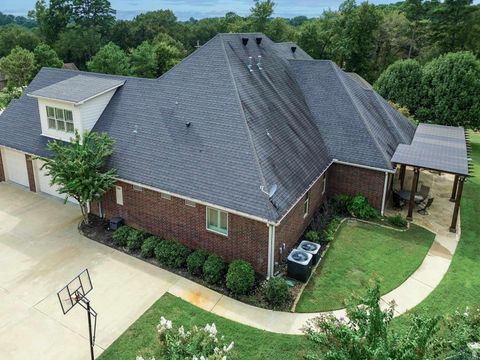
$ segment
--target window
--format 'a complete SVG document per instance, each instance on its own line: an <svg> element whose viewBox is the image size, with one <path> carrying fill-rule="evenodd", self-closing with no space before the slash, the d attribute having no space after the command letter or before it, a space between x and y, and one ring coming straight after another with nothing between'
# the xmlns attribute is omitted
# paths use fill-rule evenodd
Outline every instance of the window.
<svg viewBox="0 0 480 360"><path fill-rule="evenodd" d="M228 213L214 208L206 208L207 213L206 216L207 225L207 229L221 234L227 236L228 234Z"/></svg>
<svg viewBox="0 0 480 360"><path fill-rule="evenodd" d="M171 196L167 194L163 193L161 193L161 197L162 199L171 200Z"/></svg>
<svg viewBox="0 0 480 360"><path fill-rule="evenodd" d="M123 200L123 190L121 186L117 186L115 187L116 191L116 201L118 205L124 205Z"/></svg>
<svg viewBox="0 0 480 360"><path fill-rule="evenodd" d="M74 131L73 116L72 111L48 106L46 108L47 113L48 125L49 129L53 129L64 132L73 133Z"/></svg>
<svg viewBox="0 0 480 360"><path fill-rule="evenodd" d="M196 207L196 203L192 201L188 200L185 200L185 205L192 207Z"/></svg>
<svg viewBox="0 0 480 360"><path fill-rule="evenodd" d="M309 192L307 192L305 196L304 203L304 218L308 215L309 209Z"/></svg>
<svg viewBox="0 0 480 360"><path fill-rule="evenodd" d="M322 195L325 194L326 188L326 177L325 174L323 178L322 191Z"/></svg>

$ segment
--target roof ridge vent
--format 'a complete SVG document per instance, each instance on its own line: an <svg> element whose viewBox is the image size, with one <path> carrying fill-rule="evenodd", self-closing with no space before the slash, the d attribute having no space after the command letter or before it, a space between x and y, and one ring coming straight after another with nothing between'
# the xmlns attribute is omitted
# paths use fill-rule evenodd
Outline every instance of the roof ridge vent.
<svg viewBox="0 0 480 360"><path fill-rule="evenodd" d="M255 41L256 39L256 44L259 45L260 45L262 41L262 37L256 37Z"/></svg>
<svg viewBox="0 0 480 360"><path fill-rule="evenodd" d="M291 46L291 52L294 53L296 52L297 48L296 46Z"/></svg>
<svg viewBox="0 0 480 360"><path fill-rule="evenodd" d="M242 42L245 47L248 43L249 39L246 37L242 37Z"/></svg>

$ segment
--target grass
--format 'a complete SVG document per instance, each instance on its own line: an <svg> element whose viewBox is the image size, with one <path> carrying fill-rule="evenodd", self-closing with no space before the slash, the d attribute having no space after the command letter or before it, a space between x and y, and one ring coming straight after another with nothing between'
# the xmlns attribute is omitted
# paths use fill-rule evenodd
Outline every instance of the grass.
<svg viewBox="0 0 480 360"><path fill-rule="evenodd" d="M406 231L398 231L371 224L349 221L342 224L320 266L306 287L298 303L296 312L316 312L344 308L344 300L354 292L363 291L371 279L376 277L381 281L381 290L384 294L397 287L402 283L420 266L434 239L434 234L420 227L413 225Z"/></svg>
<svg viewBox="0 0 480 360"><path fill-rule="evenodd" d="M480 183L480 134L471 132L470 136L472 148L472 156L474 163L474 177L470 178L465 184L462 198L461 211L461 238L451 264L449 270L437 288L420 304L410 311L415 313L440 314L447 314L466 307L480 307ZM408 318L404 315L394 320L394 325L402 327Z"/></svg>
<svg viewBox="0 0 480 360"><path fill-rule="evenodd" d="M153 355L157 360L163 359L158 353L159 349L156 328L161 316L173 321L174 326L184 325L187 330L193 325L203 326L208 323L215 323L220 335L224 335L226 342L235 341L235 352L239 359L303 359L303 353L309 344L303 336L275 334L255 329L223 318L200 309L168 293L163 296L133 324L109 347L101 354L98 360L134 360L137 355L141 355L148 359Z"/></svg>

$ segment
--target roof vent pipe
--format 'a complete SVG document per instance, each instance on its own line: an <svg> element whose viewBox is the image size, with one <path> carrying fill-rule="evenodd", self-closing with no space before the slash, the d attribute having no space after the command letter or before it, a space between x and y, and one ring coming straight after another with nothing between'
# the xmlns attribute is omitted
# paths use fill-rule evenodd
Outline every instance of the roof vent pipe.
<svg viewBox="0 0 480 360"><path fill-rule="evenodd" d="M292 53L295 53L297 48L296 46L292 46L291 49Z"/></svg>
<svg viewBox="0 0 480 360"><path fill-rule="evenodd" d="M248 63L247 67L251 73L252 71L253 73L253 60L252 56L249 56L249 65Z"/></svg>
<svg viewBox="0 0 480 360"><path fill-rule="evenodd" d="M259 45L260 45L262 41L262 37L256 37L256 44Z"/></svg>
<svg viewBox="0 0 480 360"><path fill-rule="evenodd" d="M249 39L245 37L243 37L242 40L243 45L246 46L248 42Z"/></svg>

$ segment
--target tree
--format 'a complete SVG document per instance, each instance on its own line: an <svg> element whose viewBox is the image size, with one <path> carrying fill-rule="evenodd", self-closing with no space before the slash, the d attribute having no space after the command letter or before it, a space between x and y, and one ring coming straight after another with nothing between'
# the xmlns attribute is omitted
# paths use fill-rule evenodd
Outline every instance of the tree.
<svg viewBox="0 0 480 360"><path fill-rule="evenodd" d="M65 30L71 19L72 11L71 0L50 0L48 7L45 0L38 0L35 5L35 9L29 12L29 17L36 19L40 33L45 40L46 41L51 44L55 42L61 32Z"/></svg>
<svg viewBox="0 0 480 360"><path fill-rule="evenodd" d="M45 162L41 169L46 169L47 175L51 176L51 185L57 185L59 193L66 195L65 203L69 197L74 198L80 205L84 223L89 224L87 207L90 202L100 200L106 192L114 186L116 182L116 169L105 170L105 165L108 158L112 155L114 142L107 134L103 133L86 132L82 137L77 131L69 144L57 141L51 141L47 144L47 148L52 154L51 158L39 157Z"/></svg>
<svg viewBox="0 0 480 360"><path fill-rule="evenodd" d="M271 0L266 0L262 1L258 0L254 0L254 6L250 10L250 14L249 18L251 22L252 26L252 31L259 32L264 32L269 19L272 15L274 10L275 3Z"/></svg>
<svg viewBox="0 0 480 360"><path fill-rule="evenodd" d="M428 63L423 67L422 86L423 88L421 108L416 111L416 117L422 121L445 125L460 126L476 129L480 128L480 61L470 52L458 52L442 55Z"/></svg>
<svg viewBox="0 0 480 360"><path fill-rule="evenodd" d="M0 59L0 71L7 79L9 87L13 88L26 86L35 74L36 68L34 53L16 46L10 53L9 55Z"/></svg>
<svg viewBox="0 0 480 360"><path fill-rule="evenodd" d="M156 11L152 11L141 14L135 17L132 22L133 31L135 38L135 43L139 44L146 40L151 40L161 33L165 33L171 36L177 36L177 19L174 13L170 10L158 10Z"/></svg>
<svg viewBox="0 0 480 360"><path fill-rule="evenodd" d="M40 69L43 67L61 68L63 66L63 62L59 58L57 54L48 44L42 43L35 48L33 52L38 69Z"/></svg>
<svg viewBox="0 0 480 360"><path fill-rule="evenodd" d="M156 77L157 71L157 60L156 49L154 45L147 41L145 41L131 52L130 59L132 70L132 74L139 77L152 78Z"/></svg>
<svg viewBox="0 0 480 360"><path fill-rule="evenodd" d="M321 59L330 58L326 51L330 44L331 35L328 26L331 22L327 19L333 19L337 16L332 13L324 13L323 18L307 22L303 24L297 34L297 38L296 40L299 46L311 56L316 59Z"/></svg>
<svg viewBox="0 0 480 360"><path fill-rule="evenodd" d="M6 56L10 53L12 49L18 46L27 50L32 51L39 43L39 39L32 31L18 25L8 25L10 26L0 27L0 57Z"/></svg>
<svg viewBox="0 0 480 360"><path fill-rule="evenodd" d="M117 45L111 42L109 42L97 52L89 62L87 62L87 67L89 71L109 74L120 75L130 75L130 69L129 60L127 54Z"/></svg>
<svg viewBox="0 0 480 360"><path fill-rule="evenodd" d="M366 296L362 297L355 296L347 301L347 319L338 319L331 315L323 316L316 319L311 323L306 332L307 338L319 347L319 353L310 353L308 359L346 360L351 359L361 360L380 359L416 360L427 359L426 354L433 351L435 341L434 337L438 329L439 317L426 317L414 315L405 333L398 333L391 327L394 311L393 305L383 312L380 306L381 301L380 288L378 283L368 289Z"/></svg>
<svg viewBox="0 0 480 360"><path fill-rule="evenodd" d="M94 27L98 28L102 33L106 33L109 30L115 19L115 10L112 8L109 0L71 0L72 4L72 19L75 24L83 29L86 29Z"/></svg>
<svg viewBox="0 0 480 360"><path fill-rule="evenodd" d="M1 90L0 91L0 110L2 110L6 108L13 99L15 99L19 98L22 94L23 93L22 88L15 88L7 87Z"/></svg>
<svg viewBox="0 0 480 360"><path fill-rule="evenodd" d="M103 43L100 33L95 28L84 30L74 27L73 27L61 33L57 41L54 45L54 48L59 56L65 62L74 62L79 68L84 69L86 63L99 49Z"/></svg>
<svg viewBox="0 0 480 360"><path fill-rule="evenodd" d="M420 95L423 91L422 86L422 66L415 60L410 59L406 60L400 60L392 64L382 73L374 85L375 90L383 97L409 109L411 112L415 113L419 107Z"/></svg>
<svg viewBox="0 0 480 360"><path fill-rule="evenodd" d="M270 21L267 25L265 29L265 34L275 42L282 42L289 41L294 38L295 32L293 28L286 19L277 17Z"/></svg>

